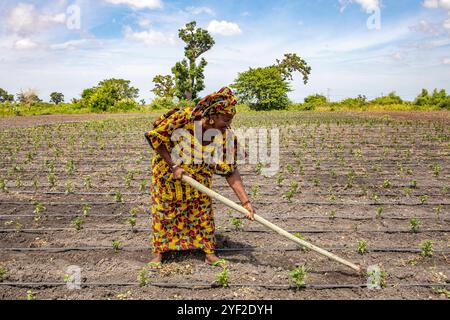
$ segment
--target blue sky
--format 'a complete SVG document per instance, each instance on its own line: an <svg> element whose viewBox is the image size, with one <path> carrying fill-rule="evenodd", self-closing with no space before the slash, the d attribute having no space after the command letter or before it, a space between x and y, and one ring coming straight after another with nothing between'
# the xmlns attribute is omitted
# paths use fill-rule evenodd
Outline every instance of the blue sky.
<svg viewBox="0 0 450 320"><path fill-rule="evenodd" d="M128 0L96 0L17 1L1 0L0 8L0 87L14 93L30 88L37 89L41 98L47 100L52 91L63 92L67 99L78 97L84 88L90 87L107 78L124 78L140 89L141 98L151 101L152 78L157 74L169 74L172 66L183 57L183 44L177 37L178 29L193 20L213 35L216 44L205 56L209 63L205 70L206 84L205 94L232 83L236 76L250 67L259 67L271 65L286 53L296 53L308 61L312 68L310 81L305 87L299 74L291 84L290 99L300 101L307 95L315 93L329 94L332 101L365 93L370 99L394 90L405 99L413 99L423 87L450 89L450 0L234 0L212 1Z"/></svg>

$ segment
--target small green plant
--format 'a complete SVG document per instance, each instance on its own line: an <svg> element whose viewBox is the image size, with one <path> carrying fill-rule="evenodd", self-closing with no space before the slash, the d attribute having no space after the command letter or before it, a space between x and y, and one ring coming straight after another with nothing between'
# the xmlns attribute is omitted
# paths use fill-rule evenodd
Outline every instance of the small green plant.
<svg viewBox="0 0 450 320"><path fill-rule="evenodd" d="M231 217L230 222L235 228L236 229L240 229L238 228L242 227L243 223L241 219L237 218L232 218Z"/></svg>
<svg viewBox="0 0 450 320"><path fill-rule="evenodd" d="M432 166L432 170L435 177L438 177L440 174L442 170L442 168L439 164L435 164L433 165Z"/></svg>
<svg viewBox="0 0 450 320"><path fill-rule="evenodd" d="M85 188L90 189L92 186L92 180L91 176L87 175L89 176L87 176L84 178L84 182L83 184Z"/></svg>
<svg viewBox="0 0 450 320"><path fill-rule="evenodd" d="M28 290L27 293L27 300L35 300L36 298L35 294L32 290Z"/></svg>
<svg viewBox="0 0 450 320"><path fill-rule="evenodd" d="M442 203L441 205L440 203L438 206L434 208L434 210L438 218L440 219L440 215L442 211L443 207Z"/></svg>
<svg viewBox="0 0 450 320"><path fill-rule="evenodd" d="M385 179L382 185L383 188L391 188L392 186L392 182L391 184L390 180L386 179L386 181Z"/></svg>
<svg viewBox="0 0 450 320"><path fill-rule="evenodd" d="M289 163L286 167L287 172L290 174L294 174L295 172L293 166L290 164Z"/></svg>
<svg viewBox="0 0 450 320"><path fill-rule="evenodd" d="M75 227L76 230L79 231L81 230L84 223L84 220L82 218L79 217L75 218L72 222L72 223Z"/></svg>
<svg viewBox="0 0 450 320"><path fill-rule="evenodd" d="M258 162L256 165L256 166L255 170L257 174L261 174L262 170L264 166L261 162Z"/></svg>
<svg viewBox="0 0 450 320"><path fill-rule="evenodd" d="M448 289L442 288L434 288L433 290L438 294L443 296L449 299L450 299L450 291L446 290Z"/></svg>
<svg viewBox="0 0 450 320"><path fill-rule="evenodd" d="M73 160L71 160L67 162L66 165L67 172L69 175L73 175L75 171L75 165Z"/></svg>
<svg viewBox="0 0 450 320"><path fill-rule="evenodd" d="M121 192L119 191L118 190L115 194L115 201L118 203L123 203L123 196Z"/></svg>
<svg viewBox="0 0 450 320"><path fill-rule="evenodd" d="M420 197L419 195L419 200L422 205L427 203L428 201L428 196L426 195L421 195Z"/></svg>
<svg viewBox="0 0 450 320"><path fill-rule="evenodd" d="M419 188L418 187L418 184L416 180L412 180L414 181L411 181L410 186L410 188L415 189Z"/></svg>
<svg viewBox="0 0 450 320"><path fill-rule="evenodd" d="M378 207L377 209L376 216L379 220L381 218L383 213L384 213L384 207Z"/></svg>
<svg viewBox="0 0 450 320"><path fill-rule="evenodd" d="M143 268L139 271L137 279L140 287L144 287L147 286L150 281L149 277L149 273L147 269L145 268Z"/></svg>
<svg viewBox="0 0 450 320"><path fill-rule="evenodd" d="M73 281L73 276L66 274L65 274L63 278L63 280L65 283L69 283Z"/></svg>
<svg viewBox="0 0 450 320"><path fill-rule="evenodd" d="M6 268L2 266L0 266L0 280L1 282L4 278L7 272Z"/></svg>
<svg viewBox="0 0 450 320"><path fill-rule="evenodd" d="M121 242L117 240L113 240L112 242L112 246L115 251L116 251L120 250L121 246Z"/></svg>
<svg viewBox="0 0 450 320"><path fill-rule="evenodd" d="M222 269L224 270L216 274L216 282L224 288L229 286L229 270L227 266L226 268Z"/></svg>
<svg viewBox="0 0 450 320"><path fill-rule="evenodd" d="M46 209L46 208L42 203L38 202L36 202L35 205L35 210L32 212L35 214L34 219L35 222L40 222L42 218L41 213L45 211Z"/></svg>
<svg viewBox="0 0 450 320"><path fill-rule="evenodd" d="M82 211L84 217L87 217L89 213L89 212L91 209L91 205L87 204L83 204Z"/></svg>
<svg viewBox="0 0 450 320"><path fill-rule="evenodd" d="M132 217L129 217L126 221L127 224L130 225L130 226L133 232L134 230L134 228L136 225L137 220L136 217L130 216Z"/></svg>
<svg viewBox="0 0 450 320"><path fill-rule="evenodd" d="M379 202L380 198L380 197L379 193L376 193L376 192L372 194L372 198L376 203Z"/></svg>
<svg viewBox="0 0 450 320"><path fill-rule="evenodd" d="M252 199L258 199L260 194L260 186L252 186L250 190L251 190L251 195Z"/></svg>
<svg viewBox="0 0 450 320"><path fill-rule="evenodd" d="M357 244L357 252L362 255L366 253L367 249L367 247L368 241L366 240L359 240Z"/></svg>
<svg viewBox="0 0 450 320"><path fill-rule="evenodd" d="M421 221L416 218L412 218L410 221L410 227L411 231L415 233L416 232L418 232L419 228L421 223L419 222Z"/></svg>
<svg viewBox="0 0 450 320"><path fill-rule="evenodd" d="M304 265L303 265L299 267L298 267L290 272L289 273L289 279L298 289L305 285L305 281L307 276L307 271Z"/></svg>
<svg viewBox="0 0 450 320"><path fill-rule="evenodd" d="M71 182L66 182L65 185L65 193L68 194L72 193L73 191L73 183Z"/></svg>
<svg viewBox="0 0 450 320"><path fill-rule="evenodd" d="M321 182L319 178L314 178L313 181L313 185L317 187L319 187Z"/></svg>
<svg viewBox="0 0 450 320"><path fill-rule="evenodd" d="M434 253L434 247L433 249L434 243L434 242L430 240L426 240L422 242L420 247L421 251L421 256L424 257L432 257Z"/></svg>
<svg viewBox="0 0 450 320"><path fill-rule="evenodd" d="M147 180L142 180L139 185L139 190L141 193L145 193L147 189Z"/></svg>
<svg viewBox="0 0 450 320"><path fill-rule="evenodd" d="M49 183L52 186L50 187L54 187L56 184L56 177L54 173L52 172L51 172L47 175L47 179Z"/></svg>
<svg viewBox="0 0 450 320"><path fill-rule="evenodd" d="M7 190L7 180L5 179L0 179L0 190L5 191Z"/></svg>
<svg viewBox="0 0 450 320"><path fill-rule="evenodd" d="M285 179L283 175L281 174L280 173L277 177L277 185L280 186L281 186L283 182Z"/></svg>

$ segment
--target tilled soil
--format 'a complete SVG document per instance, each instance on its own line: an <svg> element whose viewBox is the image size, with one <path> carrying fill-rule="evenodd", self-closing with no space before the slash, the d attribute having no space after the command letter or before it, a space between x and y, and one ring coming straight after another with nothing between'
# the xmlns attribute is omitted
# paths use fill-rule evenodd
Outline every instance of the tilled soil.
<svg viewBox="0 0 450 320"><path fill-rule="evenodd" d="M0 299L26 299L28 290L32 290L37 299L432 299L445 299L445 290L449 290L450 217L449 184L449 129L441 124L448 120L448 113L388 113L399 122L384 119L369 125L374 113L358 114L355 124L351 114L339 115L334 120L322 115L291 119L294 123L281 136L281 173L273 177L263 177L253 165L242 165L240 170L258 213L282 228L361 266L379 265L387 273L386 286L379 291L366 288L367 277L357 275L350 269L313 252L300 247L257 224L242 220L242 226L233 226L231 218L241 216L219 203L214 204L218 255L229 262L229 287L224 288L217 284L216 277L221 268L206 265L201 252L181 252L166 254L162 270L150 270L151 224L149 186L140 187L140 183L150 179L149 161L151 153L142 138L148 118L115 119L89 124L71 122L99 119L90 115L84 117L60 116L4 119L1 125L16 128L70 121L62 125L14 130L6 129L0 134L2 147L0 179L4 179L6 190L0 192L0 265L6 271L0 282ZM307 268L306 287L297 290L289 278L289 272L302 265ZM69 290L66 284L69 265L81 268L81 290ZM216 176L213 189L232 199L236 198L224 179ZM270 120L252 115L238 119L237 123L244 126L266 125ZM433 242L433 256L423 257L421 246L426 239ZM140 286L139 275L143 267L148 273L148 285ZM132 228L127 222L132 208L137 213L136 225ZM357 252L358 242L363 240L367 243L365 252ZM73 222L76 217L83 219L82 228L77 231ZM57 178L54 186L48 180L52 171ZM412 230L412 219L418 219L417 230ZM273 122L282 121L284 116L275 116ZM92 186L86 187L86 177L90 177ZM73 173L67 164L72 160L74 164ZM102 137L109 137L102 149ZM90 207L84 215L83 208L87 203ZM292 188L296 189L291 196L287 195ZM119 191L123 199L116 199ZM113 241L120 245L113 249Z"/></svg>

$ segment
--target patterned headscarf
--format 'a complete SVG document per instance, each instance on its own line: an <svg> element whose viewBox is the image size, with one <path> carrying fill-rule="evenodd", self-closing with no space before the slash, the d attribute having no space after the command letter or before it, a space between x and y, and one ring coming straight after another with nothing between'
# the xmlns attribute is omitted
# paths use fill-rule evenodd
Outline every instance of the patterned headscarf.
<svg viewBox="0 0 450 320"><path fill-rule="evenodd" d="M235 105L237 104L237 100L232 90L227 87L223 87L217 92L209 95L203 98L196 106L193 111L193 115L196 117L203 117L216 114L236 115L236 110Z"/></svg>

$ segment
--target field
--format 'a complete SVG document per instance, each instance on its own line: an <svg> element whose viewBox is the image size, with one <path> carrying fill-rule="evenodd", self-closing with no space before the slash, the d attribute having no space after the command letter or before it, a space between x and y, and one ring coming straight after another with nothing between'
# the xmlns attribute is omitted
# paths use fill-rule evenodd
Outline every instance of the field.
<svg viewBox="0 0 450 320"><path fill-rule="evenodd" d="M150 256L151 225L149 188L151 151L143 136L156 114L125 116L60 116L3 118L0 122L0 299L320 299L445 299L449 297L450 211L450 116L448 112L318 113L240 113L232 126L237 127L279 126L280 131L281 172L273 177L265 177L259 173L260 166L243 165L240 170L258 213L281 227L362 266L379 264L386 273L382 290L367 290L365 276L357 276L348 268L297 246L255 223L235 220L241 216L217 203L215 213L218 254L230 262L228 288L217 285L216 275L222 269L206 265L198 252L178 253L167 256L163 269L155 272L144 271ZM74 265L81 268L82 290L69 290L66 283L71 281L67 268ZM305 285L299 289L289 280L289 272L303 264L307 271ZM214 189L232 199L237 200L223 178L215 177Z"/></svg>

